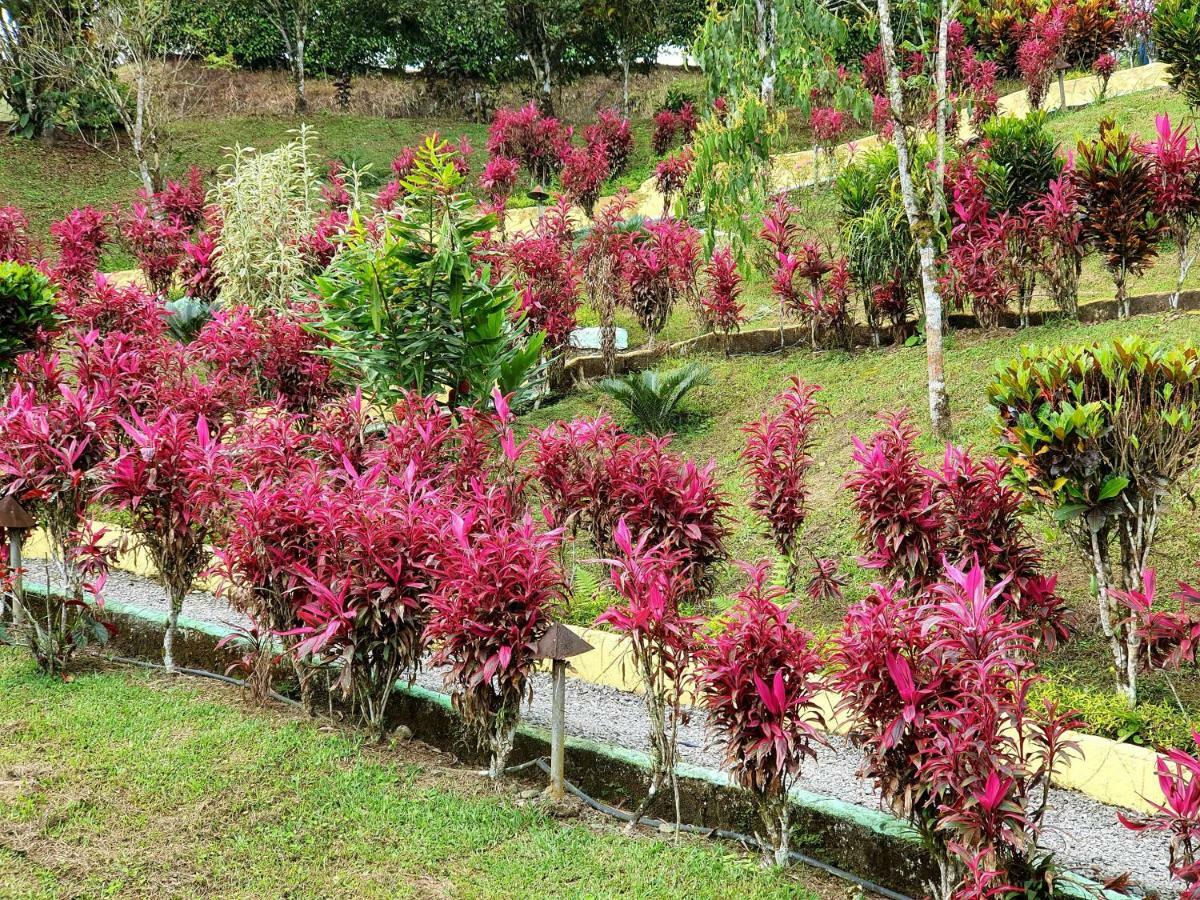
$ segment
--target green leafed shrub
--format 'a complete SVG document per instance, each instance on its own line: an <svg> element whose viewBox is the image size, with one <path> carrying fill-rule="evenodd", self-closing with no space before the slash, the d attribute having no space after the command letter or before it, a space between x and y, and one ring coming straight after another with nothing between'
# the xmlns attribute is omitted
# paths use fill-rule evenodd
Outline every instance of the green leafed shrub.
<svg viewBox="0 0 1200 900"><path fill-rule="evenodd" d="M1154 8L1152 20L1152 35L1160 60L1168 65L1172 87L1181 94L1193 109L1200 108L1200 2L1196 0L1161 0Z"/></svg>
<svg viewBox="0 0 1200 900"><path fill-rule="evenodd" d="M710 372L708 368L695 362L666 371L648 370L629 374L623 377L606 379L598 385L599 389L626 407L644 432L662 435L681 419L681 402L692 389L707 382Z"/></svg>
<svg viewBox="0 0 1200 900"><path fill-rule="evenodd" d="M1024 117L1005 116L992 118L982 126L983 138L987 145L986 161L980 167L989 202L1000 210L1015 214L1045 193L1051 181L1059 175L1064 162L1057 156L1057 140L1046 126L1046 113L1035 111Z"/></svg>
<svg viewBox="0 0 1200 900"><path fill-rule="evenodd" d="M322 299L323 319L318 328L332 345L323 353L378 395L393 398L407 390L442 396L452 406L485 402L496 385L505 394L516 392L532 378L537 366L545 333L529 329L519 309L518 296L509 278L494 279L488 267L480 268L475 257L484 233L495 226L494 216L482 214L474 200L462 190L463 177L454 167L452 158L430 137L418 151L412 174L405 180L404 217L389 216L370 229L355 216L339 252L325 272L316 278L312 290Z"/></svg>
<svg viewBox="0 0 1200 900"><path fill-rule="evenodd" d="M998 415L999 452L1011 460L1013 480L1034 500L1061 522L1095 579L1098 590L1100 626L1112 648L1119 686L1131 705L1135 702L1138 638L1114 590L1140 590L1163 509L1170 495L1186 486L1200 458L1200 353L1195 346L1165 346L1137 336L1088 345L1024 349L1019 357L999 367L988 396Z"/></svg>
<svg viewBox="0 0 1200 900"><path fill-rule="evenodd" d="M221 302L229 309L243 304L257 311L285 308L295 295L302 280L310 274L301 238L313 232L321 210L320 174L310 146L312 133L302 126L291 141L270 152L260 153L251 148L234 148L210 198L219 206L222 221L215 264L219 279Z"/></svg>
<svg viewBox="0 0 1200 900"><path fill-rule="evenodd" d="M30 349L40 330L50 330L56 325L55 293L49 279L35 268L16 262L0 262L0 372L10 368L15 357Z"/></svg>

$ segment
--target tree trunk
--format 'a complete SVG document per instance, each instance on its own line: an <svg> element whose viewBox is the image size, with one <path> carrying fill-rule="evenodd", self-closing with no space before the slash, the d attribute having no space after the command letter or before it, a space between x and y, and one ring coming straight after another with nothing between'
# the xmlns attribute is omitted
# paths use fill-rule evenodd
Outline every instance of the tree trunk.
<svg viewBox="0 0 1200 900"><path fill-rule="evenodd" d="M755 0L755 23L759 64L762 77L760 88L760 100L770 109L774 109L775 99L775 88L777 69L777 11L773 0Z"/></svg>
<svg viewBox="0 0 1200 900"><path fill-rule="evenodd" d="M294 110L297 115L307 112L308 107L306 94L304 57L305 49L305 40L302 36L296 39L296 50L294 64L295 87Z"/></svg>
<svg viewBox="0 0 1200 900"><path fill-rule="evenodd" d="M184 597L183 592L170 588L169 593L170 607L163 641L164 661L164 667L170 673L175 673L176 667L173 650L179 615L182 609Z"/></svg>
<svg viewBox="0 0 1200 900"><path fill-rule="evenodd" d="M622 72L622 107L623 115L627 117L630 115L630 55L627 47L623 47L621 52Z"/></svg>
<svg viewBox="0 0 1200 900"><path fill-rule="evenodd" d="M1180 223L1175 230L1175 236L1179 254L1177 280L1176 286L1169 300L1170 309L1179 310L1180 297L1185 280L1191 267L1195 261L1197 255L1195 251L1189 254L1191 239L1191 230L1186 223Z"/></svg>
<svg viewBox="0 0 1200 900"><path fill-rule="evenodd" d="M916 193L911 170L906 128L900 117L904 108L900 77L895 54L895 40L891 25L889 0L878 0L881 41L884 53L893 123L893 143L897 151L902 198L910 230L918 241L926 330L929 411L931 423L936 433L944 439L950 438L950 410L944 375L943 323L943 305L937 282L936 261L932 235L939 209L944 209L944 199L939 200L940 190L935 189L930 216L923 216L917 206ZM939 149L944 153L944 97L939 96ZM944 178L944 157L938 156L935 186ZM938 70L944 75L938 91L944 90L945 58L939 46Z"/></svg>
<svg viewBox="0 0 1200 900"><path fill-rule="evenodd" d="M1060 105L1059 110L1065 112L1067 109L1067 103L1065 89L1065 82L1064 71L1061 67L1058 71L1058 83L1060 99Z"/></svg>

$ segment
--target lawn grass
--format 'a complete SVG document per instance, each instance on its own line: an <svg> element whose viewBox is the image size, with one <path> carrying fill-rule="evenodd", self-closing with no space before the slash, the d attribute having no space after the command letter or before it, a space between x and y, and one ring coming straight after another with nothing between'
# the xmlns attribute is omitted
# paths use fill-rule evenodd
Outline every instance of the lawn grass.
<svg viewBox="0 0 1200 900"><path fill-rule="evenodd" d="M817 429L810 509L804 543L819 555L837 559L848 578L847 602L864 595L873 575L856 564L855 516L842 485L851 467L852 437L868 437L878 426L877 414L909 407L919 425L927 422L925 351L922 346L847 353L797 350L786 353L727 358L719 354L688 357L712 367L710 383L696 389L687 403L693 414L672 443L678 452L701 462L714 460L722 487L733 504L732 534L727 546L735 559L752 560L773 556L772 546L746 505L747 492L737 457L745 440L740 428L759 416L792 375L824 387L819 396L830 412ZM956 442L990 453L996 442L985 392L996 363L1016 355L1022 345L1082 342L1133 334L1166 341L1195 340L1200 333L1200 313L1177 316L1156 315L1090 325L1064 322L1018 331L952 333L947 342L946 369ZM1112 695L1108 650L1096 637L1088 573L1055 523L1032 513L1026 520L1036 541L1045 550L1048 570L1059 574L1060 590L1078 612L1080 638L1044 660L1044 667L1064 684L1106 703ZM1200 540L1194 507L1177 496L1161 526L1152 564L1159 568L1161 585L1198 576L1192 563L1200 557ZM528 428L607 410L627 428L633 425L622 408L591 387L524 417ZM802 619L819 633L828 633L840 623L847 603L804 601ZM1194 676L1183 675L1175 682L1194 720L1200 721L1200 686ZM1146 701L1165 705L1169 721L1173 704L1169 688L1158 676L1147 676L1143 682ZM711 612L725 608L740 579L732 566L722 575ZM579 622L589 621L605 602L604 597L582 597L572 615ZM938 462L942 448L926 436L920 446L930 464ZM1177 727L1166 740L1188 740L1187 724L1175 711ZM1112 735L1131 730L1124 724L1100 729ZM1155 736L1131 732L1140 739L1161 740L1163 722ZM1105 705L1106 718L1118 712Z"/></svg>
<svg viewBox="0 0 1200 900"><path fill-rule="evenodd" d="M452 768L453 760L415 744L386 748L365 745L357 734L284 713L246 709L235 692L220 686L121 669L84 672L68 683L39 676L24 655L6 647L0 650L0 896L16 898L86 897L223 898L629 896L833 898L845 890L801 870L776 875L734 849L693 839L626 838L601 818L559 821L515 796L524 783L493 787L474 773Z"/></svg>

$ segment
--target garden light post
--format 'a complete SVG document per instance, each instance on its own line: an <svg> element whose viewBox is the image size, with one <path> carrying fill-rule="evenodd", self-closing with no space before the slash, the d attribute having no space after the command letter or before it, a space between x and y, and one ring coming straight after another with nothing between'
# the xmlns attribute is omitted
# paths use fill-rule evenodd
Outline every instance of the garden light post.
<svg viewBox="0 0 1200 900"><path fill-rule="evenodd" d="M551 195L543 186L539 185L530 189L527 193L527 197L537 205L537 218L539 222L544 218L544 205Z"/></svg>
<svg viewBox="0 0 1200 900"><path fill-rule="evenodd" d="M551 782L546 792L553 800L565 798L564 775L565 741L565 696L567 660L590 650L592 646L563 624L555 622L535 645L535 653L538 658L552 660L551 778Z"/></svg>
<svg viewBox="0 0 1200 900"><path fill-rule="evenodd" d="M20 573L22 565L21 547L24 537L24 533L36 526L36 520L11 496L0 497L0 526L8 535L9 566L12 572L12 622L14 626L21 626L24 621L23 592L22 577Z"/></svg>

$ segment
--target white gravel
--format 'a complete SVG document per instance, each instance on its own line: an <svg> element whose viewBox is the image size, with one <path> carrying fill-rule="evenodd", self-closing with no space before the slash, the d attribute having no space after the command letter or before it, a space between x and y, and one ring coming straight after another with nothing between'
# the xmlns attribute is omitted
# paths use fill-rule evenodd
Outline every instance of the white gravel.
<svg viewBox="0 0 1200 900"><path fill-rule="evenodd" d="M1133 832L1118 824L1115 809L1076 792L1056 789L1051 792L1043 841L1069 869L1101 882L1128 871L1146 892L1155 891L1166 898L1179 896L1167 872L1168 843L1165 835ZM640 696L573 679L568 682L566 731L571 735L643 751L649 750L645 713ZM831 736L830 747L821 751L816 761L806 764L802 788L871 808L879 809L879 798L870 783L856 775L859 756L841 737ZM104 595L133 608L163 611L167 601L162 587L155 582L117 570L111 574ZM706 744L702 711L697 710L680 730L681 754L683 761L712 768L720 768L720 753ZM245 618L207 592L189 594L183 612L184 617L219 624L246 624ZM533 698L524 716L532 724L549 727L549 675L537 675ZM420 674L417 682L429 688L442 688L441 674L429 670ZM31 579L53 581L38 561L31 561Z"/></svg>

